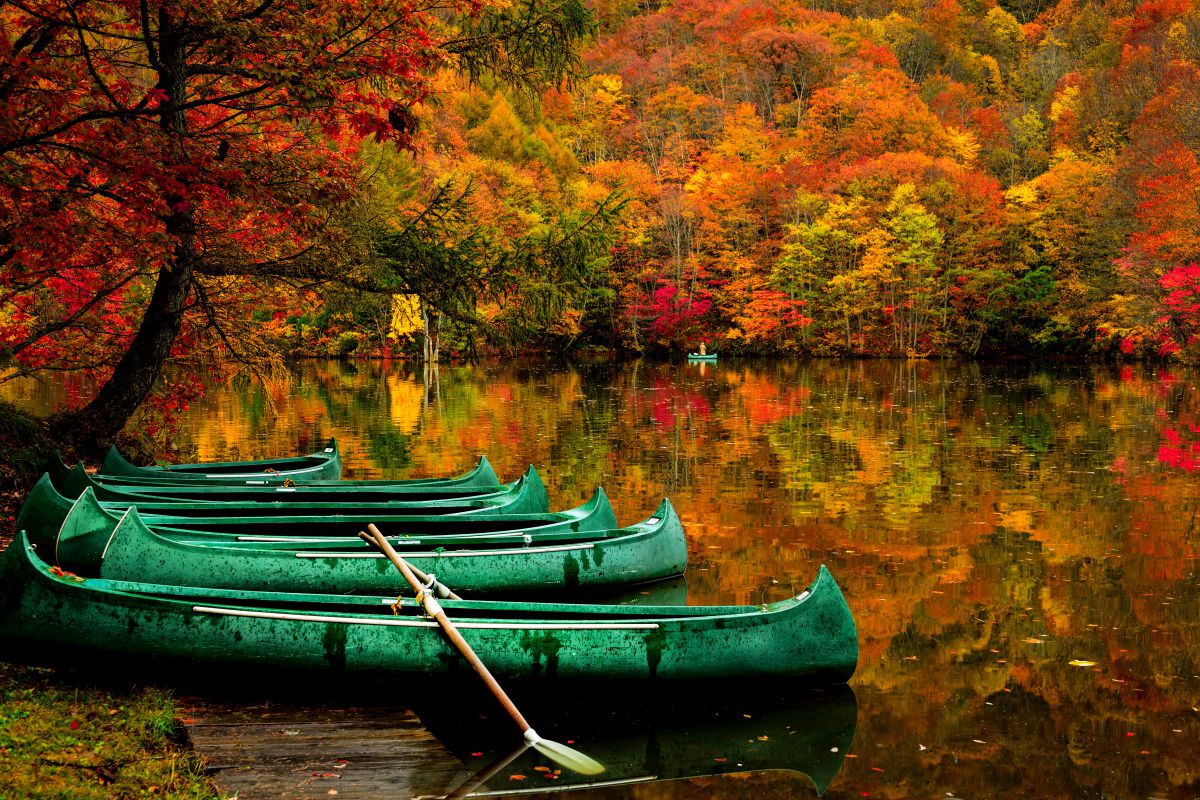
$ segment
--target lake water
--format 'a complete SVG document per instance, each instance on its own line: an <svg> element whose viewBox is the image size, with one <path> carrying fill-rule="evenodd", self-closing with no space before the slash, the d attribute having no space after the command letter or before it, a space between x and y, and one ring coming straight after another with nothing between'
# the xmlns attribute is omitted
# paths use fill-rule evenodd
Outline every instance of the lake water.
<svg viewBox="0 0 1200 800"><path fill-rule="evenodd" d="M1009 798L1013 797L1188 798L1200 796L1200 374L1152 367L1054 367L951 365L925 361L819 362L726 360L713 363L442 366L435 376L397 363L306 363L294 380L273 386L215 384L180 417L174 442L190 460L244 459L313 451L336 435L349 478L445 475L464 471L484 452L505 481L536 465L555 507L573 507L603 485L623 525L648 517L665 495L676 506L688 535L687 603L758 604L799 593L825 563L843 588L858 623L861 657L850 697L795 698L771 708L717 713L613 745L629 763L609 775L615 785L586 790L586 797L813 797L812 783L792 769L812 772L828 797ZM529 766L504 768L483 789L532 791L566 781ZM71 386L7 386L8 398L41 407L70 401ZM645 769L661 777L730 772L722 776L637 784ZM699 743L699 755L672 749L676 739ZM463 756L483 762L493 754L480 749Z"/></svg>

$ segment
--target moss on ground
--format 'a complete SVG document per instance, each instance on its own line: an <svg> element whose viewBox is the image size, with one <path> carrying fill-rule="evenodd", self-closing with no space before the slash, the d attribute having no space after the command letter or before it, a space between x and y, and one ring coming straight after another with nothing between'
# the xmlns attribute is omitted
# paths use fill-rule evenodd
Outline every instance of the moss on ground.
<svg viewBox="0 0 1200 800"><path fill-rule="evenodd" d="M150 687L105 687L69 671L0 663L0 800L131 800L138 798L212 799L221 797L205 773L200 757L184 745L175 700L169 691ZM0 404L0 551L11 541L15 516L34 479L57 448L43 425L5 404Z"/></svg>
<svg viewBox="0 0 1200 800"><path fill-rule="evenodd" d="M61 798L75 800L131 800L135 798L170 798L205 800L220 797L199 756L184 745L175 701L170 691L149 687L111 689L89 684L74 675L44 668L11 665L0 661L0 800L48 800Z"/></svg>

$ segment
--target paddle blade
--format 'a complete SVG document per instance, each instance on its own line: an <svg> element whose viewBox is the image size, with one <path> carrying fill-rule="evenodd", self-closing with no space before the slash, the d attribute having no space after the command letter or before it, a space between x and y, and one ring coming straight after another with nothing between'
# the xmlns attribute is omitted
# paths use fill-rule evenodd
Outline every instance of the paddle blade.
<svg viewBox="0 0 1200 800"><path fill-rule="evenodd" d="M556 763L583 775L594 775L599 774L605 770L604 766L590 757L566 745L546 739L540 739L532 744L535 749Z"/></svg>

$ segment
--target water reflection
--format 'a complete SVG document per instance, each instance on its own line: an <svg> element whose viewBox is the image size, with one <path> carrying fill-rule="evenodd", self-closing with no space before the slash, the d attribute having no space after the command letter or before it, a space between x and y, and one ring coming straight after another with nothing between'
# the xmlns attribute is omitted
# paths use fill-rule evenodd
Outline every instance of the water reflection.
<svg viewBox="0 0 1200 800"><path fill-rule="evenodd" d="M557 508L577 505L602 484L623 524L643 518L668 495L689 533L688 603L762 603L798 593L825 562L842 585L858 622L862 657L854 682L861 708L857 745L827 796L1104 797L1192 797L1200 776L1194 753L1200 734L1200 471L1200 410L1196 373L1143 367L1045 368L946 364L926 361L825 362L723 360L711 365L586 363L570 367L528 363L441 368L436 380L403 365L310 363L287 385L217 385L182 418L173 445L194 460L265 457L311 450L329 434L339 438L350 478L458 474L485 451L506 481L535 463ZM28 403L71 402L58 385L48 385ZM742 796L739 788L703 787L713 797ZM644 788L638 797L666 796Z"/></svg>
<svg viewBox="0 0 1200 800"><path fill-rule="evenodd" d="M571 792L573 797L607 797L612 790L628 791L631 786L736 773L743 782L749 773L773 771L795 773L787 778L793 796L824 794L853 747L858 709L853 691L845 685L820 691L800 691L735 699L719 696L679 697L621 694L606 698L565 698L553 703L542 702L531 709L522 701L523 711L537 719L538 733L555 741L574 742L606 767L599 776L582 776L560 768L532 749L504 750L517 738L511 721L500 711L494 716L479 716L477 706L448 708L443 704L416 710L424 725L466 765L462 775L446 790L445 797L494 796ZM684 787L640 786L640 793L679 791Z"/></svg>

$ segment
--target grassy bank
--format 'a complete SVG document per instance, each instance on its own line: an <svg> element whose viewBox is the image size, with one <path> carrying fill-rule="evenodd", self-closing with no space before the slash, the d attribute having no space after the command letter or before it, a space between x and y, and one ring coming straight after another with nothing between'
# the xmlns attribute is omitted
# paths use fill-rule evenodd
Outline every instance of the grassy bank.
<svg viewBox="0 0 1200 800"><path fill-rule="evenodd" d="M209 800L220 796L204 772L200 758L183 744L175 700L169 691L146 687L101 687L68 672L0 663L0 798L6 800L76 799L119 800L138 798L189 798Z"/></svg>
<svg viewBox="0 0 1200 800"><path fill-rule="evenodd" d="M198 756L184 745L175 701L170 691L144 686L104 685L72 671L14 665L0 660L0 800L132 800L136 798L219 798ZM0 551L12 541L14 519L41 466L57 449L43 425L0 403ZM0 659L7 655L0 642Z"/></svg>

